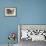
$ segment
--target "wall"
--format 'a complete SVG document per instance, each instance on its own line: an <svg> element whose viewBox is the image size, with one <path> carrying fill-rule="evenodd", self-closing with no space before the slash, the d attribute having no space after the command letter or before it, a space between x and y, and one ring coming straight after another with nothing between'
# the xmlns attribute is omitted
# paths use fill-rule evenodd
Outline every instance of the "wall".
<svg viewBox="0 0 46 46"><path fill-rule="evenodd" d="M46 0L23 0L21 5L22 11L21 15L22 13L21 18L21 19L20 23L23 24L46 24L46 20L45 22L46 16Z"/></svg>
<svg viewBox="0 0 46 46"><path fill-rule="evenodd" d="M16 0L1 0L0 3L0 44L7 44L8 42L8 34L11 32L16 32L16 34L18 34L17 31L18 32L17 28L17 24L18 24L20 20L19 15L20 17L21 13L20 1ZM7 8L8 7L16 7L17 9L17 16L15 17L6 17L5 15L5 11L4 13L5 8ZM18 42L16 38L16 44Z"/></svg>
<svg viewBox="0 0 46 46"><path fill-rule="evenodd" d="M17 33L18 32L17 27L18 24L46 24L46 0L1 0L0 3L0 44L7 44L8 42L7 35L8 37L9 32L16 32ZM4 13L4 9L7 7L16 7L17 9L17 16L15 17L5 17ZM17 43L17 40L16 41Z"/></svg>

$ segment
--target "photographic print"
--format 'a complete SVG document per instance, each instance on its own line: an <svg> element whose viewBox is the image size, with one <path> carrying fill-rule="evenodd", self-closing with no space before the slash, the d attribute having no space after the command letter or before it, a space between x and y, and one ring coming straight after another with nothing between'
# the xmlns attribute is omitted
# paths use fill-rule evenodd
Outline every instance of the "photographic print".
<svg viewBox="0 0 46 46"><path fill-rule="evenodd" d="M24 24L26 25L21 25L19 26L20 28L19 32L20 30L20 42L21 40L25 40L38 41L46 41L46 25L28 25Z"/></svg>
<svg viewBox="0 0 46 46"><path fill-rule="evenodd" d="M5 16L16 16L16 8L5 8Z"/></svg>
<svg viewBox="0 0 46 46"><path fill-rule="evenodd" d="M33 45L35 43L41 45L40 43L42 42L43 45L43 42L46 42L46 25L35 25L31 24L33 25L29 24L19 24L18 27L18 41L20 44L20 46L28 46L26 45L31 46L33 42Z"/></svg>

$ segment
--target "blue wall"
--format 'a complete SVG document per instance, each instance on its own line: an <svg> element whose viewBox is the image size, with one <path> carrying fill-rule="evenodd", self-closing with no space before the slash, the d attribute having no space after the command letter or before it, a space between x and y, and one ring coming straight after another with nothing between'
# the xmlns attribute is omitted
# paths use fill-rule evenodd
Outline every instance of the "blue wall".
<svg viewBox="0 0 46 46"><path fill-rule="evenodd" d="M6 0L1 0L0 3L0 44L3 43L1 44L8 43L8 41L7 37L10 31L11 32L16 32L17 33L18 32L17 27L18 24L46 24L46 0L8 0L10 1ZM17 9L17 16L15 17L5 17L4 12L5 14L4 9L7 7L16 7ZM17 43L17 40L16 41Z"/></svg>

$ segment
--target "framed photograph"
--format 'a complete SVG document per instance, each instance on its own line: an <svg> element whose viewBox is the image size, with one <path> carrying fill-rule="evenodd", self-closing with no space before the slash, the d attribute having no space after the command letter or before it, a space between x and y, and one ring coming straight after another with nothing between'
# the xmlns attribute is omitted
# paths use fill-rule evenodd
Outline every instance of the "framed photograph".
<svg viewBox="0 0 46 46"><path fill-rule="evenodd" d="M5 8L5 16L16 16L16 8Z"/></svg>
<svg viewBox="0 0 46 46"><path fill-rule="evenodd" d="M30 24L19 24L18 27L18 41L20 42L24 40L28 41L26 40L37 41L46 41L46 25L42 24L44 25L34 24L36 25Z"/></svg>

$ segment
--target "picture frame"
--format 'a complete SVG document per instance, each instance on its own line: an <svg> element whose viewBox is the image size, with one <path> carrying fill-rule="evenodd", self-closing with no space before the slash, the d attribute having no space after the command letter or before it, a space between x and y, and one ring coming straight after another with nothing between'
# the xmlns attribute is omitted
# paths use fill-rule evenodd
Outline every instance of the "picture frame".
<svg viewBox="0 0 46 46"><path fill-rule="evenodd" d="M18 42L21 42L22 40L26 40L27 41L27 40L31 40L31 41L46 41L46 24L18 24ZM27 32L25 34L24 33L26 31L28 30L28 32ZM27 36L27 38L24 37ZM24 32L23 31L24 31ZM22 32L23 32L23 33ZM24 34L24 35L23 35Z"/></svg>
<svg viewBox="0 0 46 46"><path fill-rule="evenodd" d="M5 16L16 16L16 8L5 8Z"/></svg>

